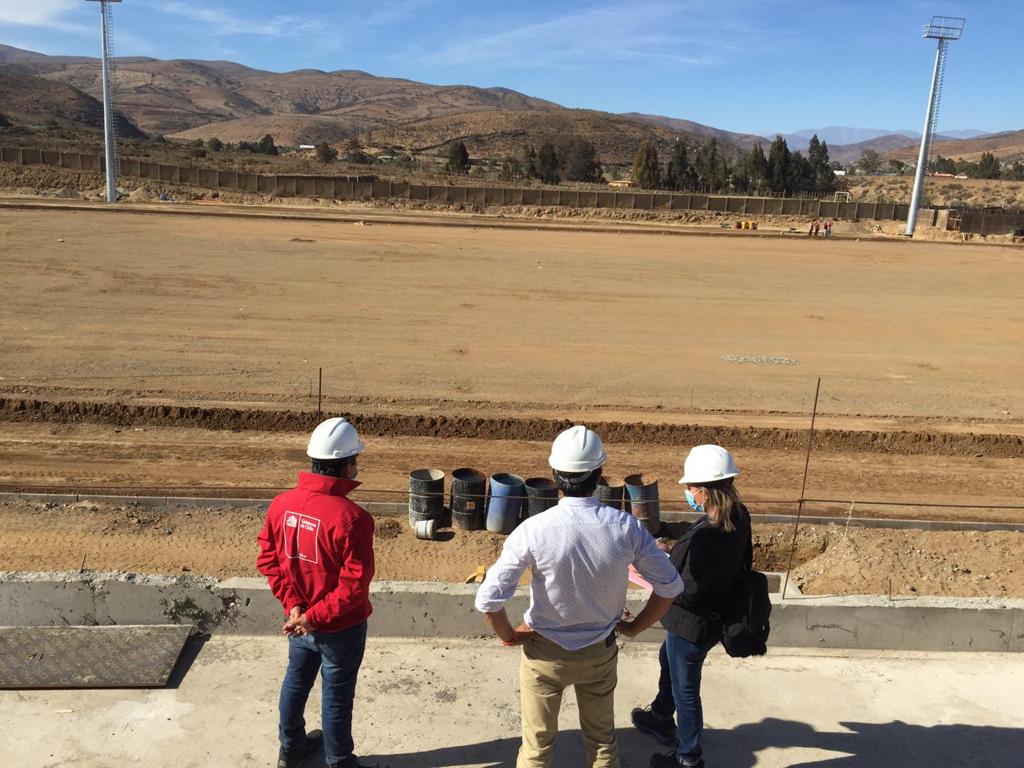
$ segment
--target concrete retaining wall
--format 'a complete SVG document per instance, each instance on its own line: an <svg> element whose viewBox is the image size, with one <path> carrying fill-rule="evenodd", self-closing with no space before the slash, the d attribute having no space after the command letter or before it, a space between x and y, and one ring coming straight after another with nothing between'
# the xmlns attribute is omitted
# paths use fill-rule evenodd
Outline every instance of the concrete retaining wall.
<svg viewBox="0 0 1024 768"><path fill-rule="evenodd" d="M242 634L277 633L283 621L281 609L262 579L234 578L223 581L192 577L162 577L88 572L54 573L0 573L0 626L192 623L207 631ZM890 600L872 597L815 598L790 596L782 603L776 595L771 642L780 647L946 651L1024 651L1024 600L927 598ZM429 637L471 637L485 633L482 617L472 609L476 586L425 582L381 582L374 585L371 633L378 636ZM517 621L529 603L524 589L508 605L510 617ZM657 641L661 631L652 628L639 639ZM640 598L628 606L633 613L640 611Z"/></svg>

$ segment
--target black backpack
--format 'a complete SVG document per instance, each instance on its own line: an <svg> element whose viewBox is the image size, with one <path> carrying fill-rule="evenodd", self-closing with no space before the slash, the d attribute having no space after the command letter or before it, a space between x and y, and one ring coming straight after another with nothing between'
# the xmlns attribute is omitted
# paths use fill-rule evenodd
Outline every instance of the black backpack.
<svg viewBox="0 0 1024 768"><path fill-rule="evenodd" d="M768 649L766 645L770 632L770 617L772 606L769 596L767 579L763 573L744 569L730 595L726 610L722 616L722 644L729 656L741 658L764 655Z"/></svg>

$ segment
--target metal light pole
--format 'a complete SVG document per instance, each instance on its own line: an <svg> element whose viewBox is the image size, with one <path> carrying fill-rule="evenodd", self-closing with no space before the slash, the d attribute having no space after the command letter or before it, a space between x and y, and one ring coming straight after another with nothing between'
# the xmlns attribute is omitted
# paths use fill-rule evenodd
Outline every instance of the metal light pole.
<svg viewBox="0 0 1024 768"><path fill-rule="evenodd" d="M115 203L117 198L116 183L116 152L114 136L113 110L111 101L110 82L110 11L108 4L112 2L119 3L123 0L87 0L100 3L101 13L102 86L104 114L105 159L106 173L106 195L108 203Z"/></svg>
<svg viewBox="0 0 1024 768"><path fill-rule="evenodd" d="M906 230L906 236L913 236L932 142L937 121L943 81L948 41L960 39L965 22L965 18L934 16L930 24L925 26L923 36L929 39L938 39L938 44L928 104L913 188Z"/></svg>

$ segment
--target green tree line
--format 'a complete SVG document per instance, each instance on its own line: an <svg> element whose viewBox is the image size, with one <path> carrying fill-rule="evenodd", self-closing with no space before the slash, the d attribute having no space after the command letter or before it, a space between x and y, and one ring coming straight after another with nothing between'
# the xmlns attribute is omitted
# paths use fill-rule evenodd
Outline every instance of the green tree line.
<svg viewBox="0 0 1024 768"><path fill-rule="evenodd" d="M935 173L964 174L971 178L984 179L1000 179L1018 181L1024 181L1024 162L1016 161L1007 168L1003 168L997 158L990 152L984 152L977 163L959 159L955 160L938 155L929 165L929 171Z"/></svg>
<svg viewBox="0 0 1024 768"><path fill-rule="evenodd" d="M698 147L691 157L690 149L683 140L675 140L668 161L663 168L653 143L646 140L642 142L634 158L632 169L632 180L639 188L712 193L731 192L754 195L791 195L809 193L829 194L835 190L835 175L829 157L827 144L815 136L810 140L807 156L799 151L791 152L784 138L777 136L766 154L760 142L756 142L746 155L735 161L721 150L716 139L711 138Z"/></svg>
<svg viewBox="0 0 1024 768"><path fill-rule="evenodd" d="M569 135L554 141L546 141L537 148L531 144L526 144L517 152L503 158L499 177L505 181L518 181L526 179L537 179L545 183L556 184L562 181L590 182L603 183L603 169L593 144L584 137Z"/></svg>

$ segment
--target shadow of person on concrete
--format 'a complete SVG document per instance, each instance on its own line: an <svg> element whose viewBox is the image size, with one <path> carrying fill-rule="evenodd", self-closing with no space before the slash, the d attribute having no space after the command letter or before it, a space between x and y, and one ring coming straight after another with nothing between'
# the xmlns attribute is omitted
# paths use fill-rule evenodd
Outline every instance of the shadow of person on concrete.
<svg viewBox="0 0 1024 768"><path fill-rule="evenodd" d="M880 766L898 766L902 768L932 768L939 765L978 768L1004 768L1024 764L1024 728L1015 728L954 724L926 726L894 721L885 723L840 722L846 732L813 732L812 742L806 746L845 754L791 763L792 768L876 768ZM790 743L779 746L800 746L789 739Z"/></svg>
<svg viewBox="0 0 1024 768"><path fill-rule="evenodd" d="M452 746L399 754L371 754L361 757L361 763L380 768L460 768L466 766L482 766L486 768L514 768L521 741L516 737L465 745ZM651 738L630 727L616 730L621 768L647 768L652 753L669 751ZM552 764L558 768L583 767L586 763L582 733L578 728L560 731L556 740ZM724 760L719 764L732 768L754 765L754 755L749 755L746 762Z"/></svg>
<svg viewBox="0 0 1024 768"><path fill-rule="evenodd" d="M759 764L791 768L932 768L937 765L976 768L1006 768L1024 764L1024 729L967 725L920 726L897 721L886 723L840 722L845 731L819 731L805 722L768 718L756 723L747 723L732 729L706 729L704 744L707 764L724 768L753 768ZM521 739L506 738L485 742L397 754L380 754L363 757L361 763L382 768L461 768L469 765L490 768L514 768ZM651 738L632 729L617 729L621 768L646 768L652 754L669 751ZM586 765L581 732L577 728L559 732L552 765L563 768ZM758 758L758 753L767 750L815 750L824 754L815 756L775 754Z"/></svg>

